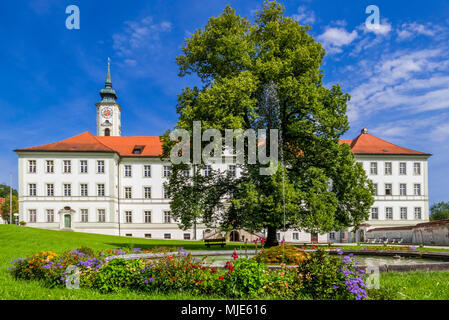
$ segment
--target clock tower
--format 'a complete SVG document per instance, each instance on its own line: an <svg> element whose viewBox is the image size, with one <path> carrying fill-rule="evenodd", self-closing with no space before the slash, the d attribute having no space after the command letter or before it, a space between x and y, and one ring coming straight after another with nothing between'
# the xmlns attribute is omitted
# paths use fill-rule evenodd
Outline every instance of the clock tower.
<svg viewBox="0 0 449 320"><path fill-rule="evenodd" d="M97 136L121 136L121 106L116 102L117 98L117 95L115 91L112 87L112 84L110 70L110 63L108 60L108 67L106 79L105 84L105 88L100 90L100 95L102 100L96 104L97 110Z"/></svg>

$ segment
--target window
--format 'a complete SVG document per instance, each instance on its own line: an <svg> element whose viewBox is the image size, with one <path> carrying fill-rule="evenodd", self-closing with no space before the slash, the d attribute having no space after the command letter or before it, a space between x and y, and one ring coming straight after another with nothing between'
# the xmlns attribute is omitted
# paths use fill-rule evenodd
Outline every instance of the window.
<svg viewBox="0 0 449 320"><path fill-rule="evenodd" d="M37 218L36 209L30 209L28 210L29 216L29 222L34 223L35 223L37 219L35 218Z"/></svg>
<svg viewBox="0 0 449 320"><path fill-rule="evenodd" d="M299 233L297 232L295 232L291 235L293 236L293 240L299 240Z"/></svg>
<svg viewBox="0 0 449 320"><path fill-rule="evenodd" d="M81 209L81 222L88 222L88 209Z"/></svg>
<svg viewBox="0 0 449 320"><path fill-rule="evenodd" d="M125 199L131 199L132 197L132 187L126 187L124 188L125 192Z"/></svg>
<svg viewBox="0 0 449 320"><path fill-rule="evenodd" d="M131 165L126 165L124 166L125 170L125 177L132 177L132 169Z"/></svg>
<svg viewBox="0 0 449 320"><path fill-rule="evenodd" d="M377 162L371 162L370 165L370 174L373 175L377 175L378 173L378 167Z"/></svg>
<svg viewBox="0 0 449 320"><path fill-rule="evenodd" d="M387 207L386 209L385 207L385 218L388 220L392 220L393 218L393 209L391 207Z"/></svg>
<svg viewBox="0 0 449 320"><path fill-rule="evenodd" d="M54 196L54 184L47 184L47 196Z"/></svg>
<svg viewBox="0 0 449 320"><path fill-rule="evenodd" d="M110 129L108 128L107 127L104 131L104 136L110 136Z"/></svg>
<svg viewBox="0 0 449 320"><path fill-rule="evenodd" d="M414 163L414 175L421 175L421 164L419 163Z"/></svg>
<svg viewBox="0 0 449 320"><path fill-rule="evenodd" d="M136 145L133 150L132 153L135 154L139 155L142 154L143 150L145 146L140 145Z"/></svg>
<svg viewBox="0 0 449 320"><path fill-rule="evenodd" d="M147 233L143 235L145 236L143 237L148 238L152 238L152 234Z"/></svg>
<svg viewBox="0 0 449 320"><path fill-rule="evenodd" d="M416 196L420 196L421 194L421 184L414 184L414 195Z"/></svg>
<svg viewBox="0 0 449 320"><path fill-rule="evenodd" d="M422 207L416 207L415 206L414 211L415 220L421 220L422 218L421 211L422 213L421 208Z"/></svg>
<svg viewBox="0 0 449 320"><path fill-rule="evenodd" d="M47 214L47 222L52 223L54 222L54 210L52 209L48 209L46 210Z"/></svg>
<svg viewBox="0 0 449 320"><path fill-rule="evenodd" d="M165 186L163 189L163 198L165 199L169 199L168 190Z"/></svg>
<svg viewBox="0 0 449 320"><path fill-rule="evenodd" d="M400 210L400 216L401 220L407 220L407 208L405 207L401 207Z"/></svg>
<svg viewBox="0 0 449 320"><path fill-rule="evenodd" d="M171 223L171 220L170 211L164 211L164 223Z"/></svg>
<svg viewBox="0 0 449 320"><path fill-rule="evenodd" d="M54 161L52 160L47 160L46 163L46 173L54 173Z"/></svg>
<svg viewBox="0 0 449 320"><path fill-rule="evenodd" d="M400 184L400 194L401 196L405 196L407 195L407 191L406 184Z"/></svg>
<svg viewBox="0 0 449 320"><path fill-rule="evenodd" d="M64 187L64 196L69 197L67 196L71 196L71 184L64 184L63 189Z"/></svg>
<svg viewBox="0 0 449 320"><path fill-rule="evenodd" d="M386 162L385 165L385 175L391 175L392 173L392 163L390 162Z"/></svg>
<svg viewBox="0 0 449 320"><path fill-rule="evenodd" d="M406 163L405 162L401 162L399 165L399 174L402 175L406 175L407 173L406 167Z"/></svg>
<svg viewBox="0 0 449 320"><path fill-rule="evenodd" d="M151 177L151 166L149 165L144 165L144 177Z"/></svg>
<svg viewBox="0 0 449 320"><path fill-rule="evenodd" d="M98 222L105 222L105 209L98 209Z"/></svg>
<svg viewBox="0 0 449 320"><path fill-rule="evenodd" d="M171 234L169 233L165 233L164 235L164 239L171 239Z"/></svg>
<svg viewBox="0 0 449 320"><path fill-rule="evenodd" d="M126 235L125 233L125 236L130 237L132 237L132 234L131 233L127 233Z"/></svg>
<svg viewBox="0 0 449 320"><path fill-rule="evenodd" d="M183 170L183 176L185 177L189 177L190 175L190 168L188 165L188 168Z"/></svg>
<svg viewBox="0 0 449 320"><path fill-rule="evenodd" d="M126 223L132 223L132 211L125 211L125 219Z"/></svg>
<svg viewBox="0 0 449 320"><path fill-rule="evenodd" d="M280 241L281 236L280 233L277 233L276 236L277 236L277 240Z"/></svg>
<svg viewBox="0 0 449 320"><path fill-rule="evenodd" d="M151 199L151 187L144 187L144 198L147 199Z"/></svg>
<svg viewBox="0 0 449 320"><path fill-rule="evenodd" d="M390 184L385 184L385 195L392 195L392 185Z"/></svg>
<svg viewBox="0 0 449 320"><path fill-rule="evenodd" d="M229 168L229 172L231 177L236 177L236 166L234 165L230 165Z"/></svg>
<svg viewBox="0 0 449 320"><path fill-rule="evenodd" d="M37 165L36 164L36 160L29 160L28 163L28 173L36 173L36 169Z"/></svg>
<svg viewBox="0 0 449 320"><path fill-rule="evenodd" d="M105 185L103 184L98 184L97 187L97 195L100 197L104 197L105 195Z"/></svg>
<svg viewBox="0 0 449 320"><path fill-rule="evenodd" d="M329 240L335 240L335 233L334 232L330 232L329 235Z"/></svg>
<svg viewBox="0 0 449 320"><path fill-rule="evenodd" d="M105 173L105 164L104 160L97 160L97 173Z"/></svg>
<svg viewBox="0 0 449 320"><path fill-rule="evenodd" d="M144 219L145 223L151 223L152 218L151 213L151 211L144 211Z"/></svg>
<svg viewBox="0 0 449 320"><path fill-rule="evenodd" d="M71 173L71 161L69 160L64 160L63 163L63 172L66 173Z"/></svg>
<svg viewBox="0 0 449 320"><path fill-rule="evenodd" d="M37 192L37 189L36 184L29 184L29 196L36 196Z"/></svg>
<svg viewBox="0 0 449 320"><path fill-rule="evenodd" d="M373 184L374 191L375 193L373 194L377 196L378 194L378 185L376 182L375 184Z"/></svg>
<svg viewBox="0 0 449 320"><path fill-rule="evenodd" d="M170 175L170 166L164 166L163 171L163 177L169 177Z"/></svg>
<svg viewBox="0 0 449 320"><path fill-rule="evenodd" d="M210 165L206 165L204 169L204 176L206 177L211 175L211 167Z"/></svg>
<svg viewBox="0 0 449 320"><path fill-rule="evenodd" d="M87 160L80 160L80 172L83 173L88 173L88 164Z"/></svg>
<svg viewBox="0 0 449 320"><path fill-rule="evenodd" d="M184 240L190 240L191 238L191 237L190 233L185 233L183 234Z"/></svg>
<svg viewBox="0 0 449 320"><path fill-rule="evenodd" d="M378 208L371 208L371 219L373 220L377 220L379 219L379 215L378 212L379 214Z"/></svg>
<svg viewBox="0 0 449 320"><path fill-rule="evenodd" d="M80 187L81 191L80 189L80 195L84 197L87 197L88 195L88 185L86 184L81 184Z"/></svg>

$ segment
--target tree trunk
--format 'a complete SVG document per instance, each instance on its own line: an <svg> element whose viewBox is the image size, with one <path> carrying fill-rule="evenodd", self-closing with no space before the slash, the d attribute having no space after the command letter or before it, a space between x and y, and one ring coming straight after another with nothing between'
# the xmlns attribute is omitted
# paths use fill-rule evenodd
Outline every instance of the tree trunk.
<svg viewBox="0 0 449 320"><path fill-rule="evenodd" d="M267 236L266 241L264 247L268 248L271 247L279 245L279 243L277 239L277 231L275 227L270 227L270 225L267 229Z"/></svg>

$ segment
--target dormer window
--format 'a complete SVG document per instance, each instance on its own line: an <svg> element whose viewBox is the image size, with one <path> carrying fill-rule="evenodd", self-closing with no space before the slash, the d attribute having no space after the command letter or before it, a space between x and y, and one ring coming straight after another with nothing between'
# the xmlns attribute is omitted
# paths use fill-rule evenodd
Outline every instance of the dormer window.
<svg viewBox="0 0 449 320"><path fill-rule="evenodd" d="M145 146L142 146L136 145L133 150L132 153L135 154L142 154L143 150Z"/></svg>

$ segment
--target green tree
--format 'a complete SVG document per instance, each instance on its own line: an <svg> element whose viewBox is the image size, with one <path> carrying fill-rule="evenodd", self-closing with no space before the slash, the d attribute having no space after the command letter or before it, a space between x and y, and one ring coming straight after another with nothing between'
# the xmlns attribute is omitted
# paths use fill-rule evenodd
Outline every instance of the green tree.
<svg viewBox="0 0 449 320"><path fill-rule="evenodd" d="M449 203L447 202L440 202L438 203L434 203L431 207L431 213L430 220L432 221L449 219Z"/></svg>
<svg viewBox="0 0 449 320"><path fill-rule="evenodd" d="M5 199L4 203L2 204L0 208L2 212L2 216L5 220L9 221L10 207L10 195L8 194ZM13 214L18 212L18 196L13 194L12 199L12 212Z"/></svg>
<svg viewBox="0 0 449 320"><path fill-rule="evenodd" d="M280 129L281 153L282 160L275 175L263 176L259 174L260 165L242 164L242 177L233 179L221 176L213 182L221 187L215 189L213 198L217 203L207 205L212 209L206 214L202 209L195 214L226 227L241 228L257 231L268 229L267 246L277 244L276 231L285 227L321 233L358 225L368 218L368 211L373 202L373 189L361 165L356 162L348 144L340 145L339 139L349 128L346 112L349 95L342 92L338 84L329 89L322 84L323 73L320 67L326 51L307 33L311 27L299 25L294 19L284 16L284 8L276 1L266 1L253 22L236 14L235 10L228 6L220 16L211 18L203 29L198 30L183 44L183 54L177 57L181 77L192 73L197 75L202 83L201 87L186 87L178 97L177 110L179 117L176 127L191 130L195 121L202 120L202 129L213 128L224 133L226 129ZM174 143L167 140L168 132L164 138L164 157ZM182 191L183 182L178 180L179 186L173 189L172 198ZM267 135L265 142L268 150L273 142ZM178 210L179 216L193 216ZM227 205L220 207L217 201L225 201Z"/></svg>
<svg viewBox="0 0 449 320"><path fill-rule="evenodd" d="M4 184L0 184L0 198L6 198L9 194L10 196L10 186ZM17 190L16 191L13 187L12 193L16 196L18 195Z"/></svg>

